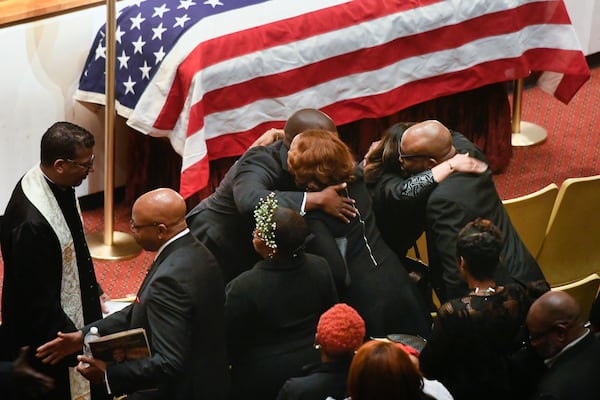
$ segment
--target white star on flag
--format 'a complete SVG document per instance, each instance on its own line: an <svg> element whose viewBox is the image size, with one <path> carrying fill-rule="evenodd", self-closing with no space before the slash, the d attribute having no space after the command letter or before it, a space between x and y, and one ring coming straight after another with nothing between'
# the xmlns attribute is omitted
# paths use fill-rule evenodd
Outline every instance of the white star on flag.
<svg viewBox="0 0 600 400"><path fill-rule="evenodd" d="M126 32L122 31L121 32L120 25L117 25L116 31L115 32L116 42L120 44L122 43L122 37L125 33Z"/></svg>
<svg viewBox="0 0 600 400"><path fill-rule="evenodd" d="M102 46L102 45L101 41L98 45L98 46L95 51L95 60L97 60L99 58L106 58L106 47Z"/></svg>
<svg viewBox="0 0 600 400"><path fill-rule="evenodd" d="M151 69L151 67L147 65L147 63L148 62L144 61L144 65L141 67L139 67L139 68L142 73L142 79L146 79L149 80L150 78L149 73Z"/></svg>
<svg viewBox="0 0 600 400"><path fill-rule="evenodd" d="M136 83L136 82L131 80L131 76L129 76L127 81L123 83L125 87L126 88L125 93L126 94L130 93L135 94L135 90L134 92L133 87Z"/></svg>
<svg viewBox="0 0 600 400"><path fill-rule="evenodd" d="M163 24L161 21L160 25L155 28L152 28L153 34L152 40L157 39L162 40L162 32L163 34L166 30L167 32L167 28L163 28Z"/></svg>
<svg viewBox="0 0 600 400"><path fill-rule="evenodd" d="M132 43L134 47L134 54L138 53L143 54L143 47L146 43L147 42L142 41L142 36L140 36L137 41L133 42Z"/></svg>
<svg viewBox="0 0 600 400"><path fill-rule="evenodd" d="M225 5L218 0L206 0L203 4L212 6L212 8L214 8L218 5L222 6Z"/></svg>
<svg viewBox="0 0 600 400"><path fill-rule="evenodd" d="M123 68L127 69L128 68L128 64L127 64L130 58L130 57L126 55L125 50L122 50L122 55L116 58L119 60L119 69Z"/></svg>
<svg viewBox="0 0 600 400"><path fill-rule="evenodd" d="M179 8L184 8L188 11L189 7L198 4L191 0L181 0L180 3L180 5L176 8L181 9Z"/></svg>
<svg viewBox="0 0 600 400"><path fill-rule="evenodd" d="M145 22L145 18L141 17L141 12L135 17L130 19L132 23L130 30L133 30L134 28L138 28L136 29L141 30L141 25L144 20Z"/></svg>
<svg viewBox="0 0 600 400"><path fill-rule="evenodd" d="M156 8L154 8L154 15L153 13L152 17L158 16L162 19L165 13L170 11L170 9L166 7L166 4L162 4L160 7Z"/></svg>
<svg viewBox="0 0 600 400"><path fill-rule="evenodd" d="M161 62L165 56L166 54L164 51L163 47L162 45L158 52L154 52L153 54L155 55L156 59L155 63L157 64Z"/></svg>
<svg viewBox="0 0 600 400"><path fill-rule="evenodd" d="M186 13L183 17L177 17L175 18L177 22L175 24L173 27L174 28L178 26L182 27L183 28L186 22L188 22L190 19Z"/></svg>

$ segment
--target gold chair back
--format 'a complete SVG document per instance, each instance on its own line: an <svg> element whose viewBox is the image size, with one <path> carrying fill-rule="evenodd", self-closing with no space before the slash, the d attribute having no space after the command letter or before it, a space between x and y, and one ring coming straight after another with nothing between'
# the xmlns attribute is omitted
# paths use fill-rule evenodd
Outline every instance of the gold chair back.
<svg viewBox="0 0 600 400"><path fill-rule="evenodd" d="M582 316L586 321L589 316L592 305L597 296L600 285L600 274L594 273L580 280L568 284L552 287L552 290L561 291L565 291L574 297L577 301L581 310Z"/></svg>
<svg viewBox="0 0 600 400"><path fill-rule="evenodd" d="M426 235L424 231L416 241L415 245L418 251L418 255L414 247L410 248L407 253L407 257L420 261L427 265L429 264L427 246Z"/></svg>
<svg viewBox="0 0 600 400"><path fill-rule="evenodd" d="M557 286L576 281L595 273L600 272L600 175L588 177L566 179L560 187L551 215L545 238L537 256L537 261L551 286Z"/></svg>
<svg viewBox="0 0 600 400"><path fill-rule="evenodd" d="M504 200L503 204L509 216L512 223L524 244L531 254L536 257L540 250L544 239L552 211L559 189L555 183L551 183L545 187L535 192L526 195L511 199Z"/></svg>

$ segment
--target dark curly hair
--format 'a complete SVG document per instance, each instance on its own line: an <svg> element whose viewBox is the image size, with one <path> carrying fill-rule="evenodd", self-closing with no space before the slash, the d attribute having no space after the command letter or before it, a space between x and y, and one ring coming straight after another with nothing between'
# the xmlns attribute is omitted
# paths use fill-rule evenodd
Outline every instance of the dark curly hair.
<svg viewBox="0 0 600 400"><path fill-rule="evenodd" d="M474 278L480 280L493 278L494 273L500 260L500 253L503 246L503 240L502 233L489 219L478 218L464 226L458 234L457 247L457 254L458 258L463 257L467 265L468 270Z"/></svg>

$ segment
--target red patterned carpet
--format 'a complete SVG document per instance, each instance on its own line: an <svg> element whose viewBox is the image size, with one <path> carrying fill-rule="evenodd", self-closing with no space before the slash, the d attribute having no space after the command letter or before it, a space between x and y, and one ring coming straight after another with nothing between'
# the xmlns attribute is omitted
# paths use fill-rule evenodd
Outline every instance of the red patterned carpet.
<svg viewBox="0 0 600 400"><path fill-rule="evenodd" d="M513 156L509 165L504 172L495 176L495 180L498 191L504 200L533 192L553 182L559 185L567 178L600 175L600 66L594 66L590 79L567 105L562 103L536 87L524 90L522 101L522 120L534 123L548 130L547 140L535 146L521 147L513 147Z"/></svg>
<svg viewBox="0 0 600 400"><path fill-rule="evenodd" d="M506 199L533 192L553 182L559 185L567 178L600 174L600 67L595 67L592 71L592 77L577 94L567 106L563 104L550 95L541 91L537 87L526 89L523 93L522 119L542 126L548 130L548 137L546 141L538 145L527 147L515 147L513 158L504 172L495 176L496 185L502 198ZM145 275L146 269L152 262L153 253L142 252L138 257L121 261L95 261L97 276L105 291L113 298L120 298L135 293ZM103 209L84 211L86 232L103 232ZM117 204L115 208L115 230L129 232L128 221L130 217L129 205ZM3 266L0 266L0 282L2 278Z"/></svg>

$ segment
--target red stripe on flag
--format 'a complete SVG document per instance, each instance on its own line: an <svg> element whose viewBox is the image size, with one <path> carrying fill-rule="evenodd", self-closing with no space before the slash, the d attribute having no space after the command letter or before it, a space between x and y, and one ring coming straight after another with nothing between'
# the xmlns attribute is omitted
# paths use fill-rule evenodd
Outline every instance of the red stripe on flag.
<svg viewBox="0 0 600 400"><path fill-rule="evenodd" d="M206 156L201 160L182 171L180 178L180 188L179 192L183 198L187 198L202 189L208 184L209 176L209 164L208 157Z"/></svg>
<svg viewBox="0 0 600 400"><path fill-rule="evenodd" d="M532 24L542 23L542 17L532 14L535 3L517 9L484 16L453 25L415 35L400 38L382 45L352 52L277 74L257 78L206 93L201 100L191 107L203 107L207 114L238 108L264 98L282 97L331 80L357 73L376 70L408 58L421 55L425 49L429 53L457 47L484 37L480 27L484 26L486 36L495 36L518 31ZM202 122L191 118L188 133L198 131ZM561 22L560 16L554 15L555 19L549 22L556 23ZM418 103L414 101L406 104L411 105Z"/></svg>
<svg viewBox="0 0 600 400"><path fill-rule="evenodd" d="M188 93L194 73L208 66L233 58L279 45L290 43L313 36L340 29L360 23L365 21L408 9L415 8L413 3L405 2L382 2L378 0L364 0L360 2L350 2L245 30L239 31L200 43L186 58L178 68L178 76L154 125L155 128L168 130L175 126L176 120L184 106L185 96L180 95ZM440 2L442 0L421 0L419 6L424 6ZM336 13L331 12L334 7ZM239 44L232 47L232 43Z"/></svg>

